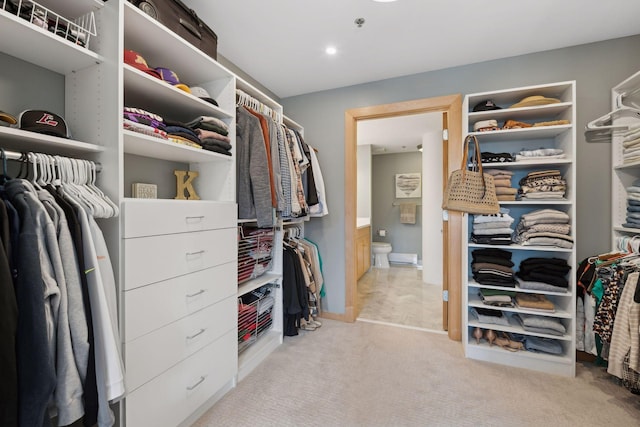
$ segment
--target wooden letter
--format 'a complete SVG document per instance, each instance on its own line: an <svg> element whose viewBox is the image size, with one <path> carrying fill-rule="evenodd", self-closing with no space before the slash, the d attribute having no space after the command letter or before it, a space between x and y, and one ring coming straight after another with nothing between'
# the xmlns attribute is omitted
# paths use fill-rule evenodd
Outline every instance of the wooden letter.
<svg viewBox="0 0 640 427"><path fill-rule="evenodd" d="M177 188L177 193L175 199L185 200L200 200L200 198L197 194L192 184L193 180L200 174L196 171L190 171L174 170L174 175L176 176ZM185 192L186 191L187 195L185 198Z"/></svg>

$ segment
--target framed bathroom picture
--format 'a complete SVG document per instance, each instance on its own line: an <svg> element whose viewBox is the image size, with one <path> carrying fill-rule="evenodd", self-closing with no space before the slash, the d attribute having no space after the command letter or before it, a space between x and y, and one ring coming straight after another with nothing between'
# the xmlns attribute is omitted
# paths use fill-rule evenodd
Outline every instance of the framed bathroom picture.
<svg viewBox="0 0 640 427"><path fill-rule="evenodd" d="M402 174L395 174L396 198L421 198L421 173L400 173Z"/></svg>

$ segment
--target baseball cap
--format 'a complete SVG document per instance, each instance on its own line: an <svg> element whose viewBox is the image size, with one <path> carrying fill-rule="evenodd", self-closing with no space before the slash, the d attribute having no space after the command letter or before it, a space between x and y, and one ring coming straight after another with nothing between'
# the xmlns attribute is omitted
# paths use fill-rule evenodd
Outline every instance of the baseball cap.
<svg viewBox="0 0 640 427"><path fill-rule="evenodd" d="M475 105L473 108L473 112L485 111L501 109L502 108L498 106L491 100L483 100Z"/></svg>
<svg viewBox="0 0 640 427"><path fill-rule="evenodd" d="M216 106L218 106L218 104L209 94L205 89L201 87L196 86L190 88L191 92L191 94L208 102Z"/></svg>
<svg viewBox="0 0 640 427"><path fill-rule="evenodd" d="M179 78L175 72L167 68L163 67L156 67L155 69L159 74L161 79L174 86L177 88L182 90L188 93L192 93L191 92L190 88L186 85L180 82Z"/></svg>
<svg viewBox="0 0 640 427"><path fill-rule="evenodd" d="M45 110L25 110L19 115L18 122L18 127L23 130L35 132L60 137L65 138L69 138L70 134L65 120L60 116Z"/></svg>
<svg viewBox="0 0 640 427"><path fill-rule="evenodd" d="M17 119L12 115L8 113L1 111L0 112L0 122L4 122L8 125L14 125L17 123ZM2 125L6 126L4 123L0 123L0 125Z"/></svg>
<svg viewBox="0 0 640 427"><path fill-rule="evenodd" d="M159 73L155 70L149 67L145 59L138 53L134 51L130 50L124 50L124 62L129 65L153 76L160 79L161 77Z"/></svg>

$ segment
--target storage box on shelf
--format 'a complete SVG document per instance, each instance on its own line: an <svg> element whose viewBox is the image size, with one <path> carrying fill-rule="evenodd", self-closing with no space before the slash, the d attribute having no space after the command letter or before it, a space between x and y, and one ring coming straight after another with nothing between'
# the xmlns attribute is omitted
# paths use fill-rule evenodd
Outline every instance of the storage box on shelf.
<svg viewBox="0 0 640 427"><path fill-rule="evenodd" d="M463 277L468 277L464 297L464 316L463 341L467 357L568 376L575 376L575 280L571 272L575 272L575 183L575 82L571 81L467 95L464 102L463 130L478 137L482 153L494 153L508 160L520 152L542 149L561 149L564 156L559 158L530 157L515 161L483 162L483 169L503 169L512 173L511 188L519 188L519 182L531 172L557 170L566 182L566 190L563 198L521 199L499 202L514 220L510 227L516 229L523 215L549 208L566 213L570 219L570 239L573 243L570 248L516 243L499 245L474 243L470 239L473 228L473 215L469 215L465 224L463 260ZM522 261L533 258L555 258L566 261L571 270L565 277L568 281L566 292L502 287L485 280L483 285L472 278L471 264L474 251L486 248L497 248L508 252L514 265L512 269L517 272ZM479 294L483 290L506 290L543 297L554 305L554 311L539 311L520 307L516 304L510 307L491 306L484 304ZM506 348L490 344L486 337L487 330L492 330L500 337L502 333L510 333L512 338L533 342L537 339L550 340L561 349L559 354L528 351L524 349ZM524 328L516 319L515 314L524 316L533 315L540 321L550 319L562 325L564 333L533 332ZM489 309L489 315L501 315L509 323L495 324L480 321L476 314L478 310ZM531 95L555 99L553 103L539 104L535 102L510 108ZM474 131L474 123L495 119L498 128L486 131ZM473 107L489 99L500 108L474 112ZM505 129L504 124L510 120L521 122L522 128ZM473 333L484 335L478 341Z"/></svg>

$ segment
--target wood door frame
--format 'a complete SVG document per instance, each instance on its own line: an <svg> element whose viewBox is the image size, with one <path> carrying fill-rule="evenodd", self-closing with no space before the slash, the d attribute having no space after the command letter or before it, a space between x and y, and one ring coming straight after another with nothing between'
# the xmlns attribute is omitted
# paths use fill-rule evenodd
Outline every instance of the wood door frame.
<svg viewBox="0 0 640 427"><path fill-rule="evenodd" d="M342 319L351 322L355 321L358 314L357 295L356 249L355 245L357 210L357 121L433 112L442 112L448 123L448 142L445 141L443 155L444 176L448 177L450 172L458 168L461 160L462 128L462 95L452 95L351 109L345 112L345 311ZM443 221L443 280L447 281L444 290L448 288L449 302L447 311L449 339L461 341L461 326L462 322L461 309L462 268L461 261L462 239L462 214L448 211L448 221ZM446 178L443 182L443 190L446 185Z"/></svg>

